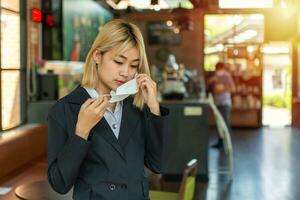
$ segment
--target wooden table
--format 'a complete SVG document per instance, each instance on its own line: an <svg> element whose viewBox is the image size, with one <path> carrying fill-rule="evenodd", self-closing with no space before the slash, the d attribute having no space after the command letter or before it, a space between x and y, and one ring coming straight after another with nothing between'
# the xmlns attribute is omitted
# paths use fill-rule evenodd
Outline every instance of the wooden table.
<svg viewBox="0 0 300 200"><path fill-rule="evenodd" d="M15 193L17 197L23 200L72 200L72 190L68 193L65 195L61 195L53 190L49 184L47 180L39 180L41 181L37 181L24 184L19 186L15 189Z"/></svg>

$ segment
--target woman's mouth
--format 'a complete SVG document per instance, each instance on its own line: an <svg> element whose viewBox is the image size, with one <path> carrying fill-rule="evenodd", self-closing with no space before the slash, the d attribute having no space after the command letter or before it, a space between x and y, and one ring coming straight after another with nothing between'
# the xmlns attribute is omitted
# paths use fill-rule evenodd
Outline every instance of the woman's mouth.
<svg viewBox="0 0 300 200"><path fill-rule="evenodd" d="M125 82L126 81L116 80L117 84L120 85L124 84Z"/></svg>

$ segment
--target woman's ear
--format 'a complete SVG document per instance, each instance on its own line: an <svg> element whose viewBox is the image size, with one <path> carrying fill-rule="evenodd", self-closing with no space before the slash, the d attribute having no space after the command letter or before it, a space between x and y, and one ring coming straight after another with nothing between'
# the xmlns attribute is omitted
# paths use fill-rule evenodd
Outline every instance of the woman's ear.
<svg viewBox="0 0 300 200"><path fill-rule="evenodd" d="M100 64L101 62L102 57L102 53L99 51L101 50L95 49L93 53L93 58L96 63L96 64Z"/></svg>

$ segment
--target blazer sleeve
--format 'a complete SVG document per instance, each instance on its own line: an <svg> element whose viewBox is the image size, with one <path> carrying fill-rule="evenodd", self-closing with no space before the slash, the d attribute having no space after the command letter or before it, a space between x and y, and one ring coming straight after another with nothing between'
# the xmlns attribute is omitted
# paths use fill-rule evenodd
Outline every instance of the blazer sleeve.
<svg viewBox="0 0 300 200"><path fill-rule="evenodd" d="M145 149L145 165L151 170L156 173L162 173L163 157L163 147L165 139L169 134L169 111L168 109L161 106L160 107L160 111L161 115L160 116L154 115L154 114L150 112L149 108L144 109L145 124L146 128L145 133L146 131L145 144L146 142Z"/></svg>
<svg viewBox="0 0 300 200"><path fill-rule="evenodd" d="M69 135L66 129L66 117L64 113L64 107L61 102L58 105L54 105L50 110L47 117L48 125L48 179L50 184L55 191L59 193L64 194L68 192L72 187L74 183L77 178L81 163L84 159L89 147L89 142L78 136L74 133Z"/></svg>

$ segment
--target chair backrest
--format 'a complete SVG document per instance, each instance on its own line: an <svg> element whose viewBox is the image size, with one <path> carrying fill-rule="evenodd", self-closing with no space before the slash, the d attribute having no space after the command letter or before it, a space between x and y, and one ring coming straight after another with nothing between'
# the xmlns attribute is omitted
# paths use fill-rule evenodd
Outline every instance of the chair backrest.
<svg viewBox="0 0 300 200"><path fill-rule="evenodd" d="M222 138L224 142L224 146L225 152L226 154L230 154L232 151L232 144L230 135L229 130L224 120L224 119L219 111L216 106L214 102L214 100L212 94L209 94L208 101L208 103L212 110L215 117L217 129L220 137Z"/></svg>
<svg viewBox="0 0 300 200"><path fill-rule="evenodd" d="M183 177L181 182L179 191L178 196L178 200L193 200L194 198L195 189L196 183L197 166L197 161L196 159L192 159L187 165L183 173Z"/></svg>
<svg viewBox="0 0 300 200"><path fill-rule="evenodd" d="M208 99L208 103L213 112L216 122L216 124L219 134L221 138L224 138L224 135L227 130L228 133L228 128L224 120L224 119L216 106L214 102L214 100L212 94L209 94Z"/></svg>

